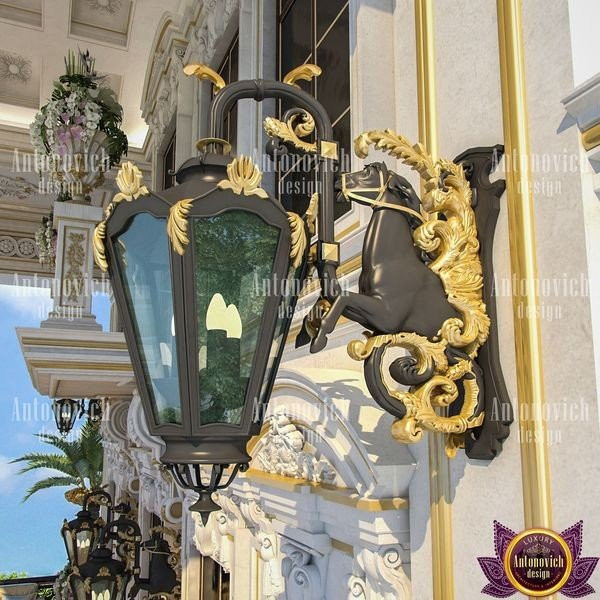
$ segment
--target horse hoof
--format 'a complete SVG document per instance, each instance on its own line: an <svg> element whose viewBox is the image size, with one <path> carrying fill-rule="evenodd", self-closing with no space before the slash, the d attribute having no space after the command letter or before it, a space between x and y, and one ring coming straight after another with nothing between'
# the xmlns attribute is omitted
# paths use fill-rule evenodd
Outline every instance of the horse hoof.
<svg viewBox="0 0 600 600"><path fill-rule="evenodd" d="M327 336L323 333L319 333L316 338L314 338L311 344L310 349L310 353L316 353L324 349L327 344Z"/></svg>

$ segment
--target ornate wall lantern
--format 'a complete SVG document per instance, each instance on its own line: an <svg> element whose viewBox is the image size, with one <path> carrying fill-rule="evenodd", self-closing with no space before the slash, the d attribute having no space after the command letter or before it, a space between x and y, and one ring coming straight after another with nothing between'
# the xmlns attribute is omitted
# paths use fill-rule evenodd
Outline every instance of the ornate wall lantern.
<svg viewBox="0 0 600 600"><path fill-rule="evenodd" d="M137 168L126 162L116 179L120 189L94 233L95 262L110 275L150 433L163 439L166 448L161 458L181 486L197 491L201 497L192 508L206 517L215 508L211 493L228 485L250 461L245 445L260 428L308 261L308 238L318 210L317 242L309 254L320 279L321 295L297 339L298 344L311 342L311 352L320 351L342 314L371 330L366 342L357 342L348 350L355 359L365 361L365 376L374 400L398 419L393 432L400 441L417 441L425 429L446 434L449 454L465 444L470 457L493 459L507 435L512 415L498 360L491 281L491 244L501 189L488 181L492 147L454 161L434 161L419 144L414 146L392 132L370 132L357 138L357 152L364 158L371 144L402 160L422 174L426 193L421 200L407 181L379 162L341 178L341 195L375 208L363 250L360 294L342 292L335 276L340 252L334 237L334 167L339 156L330 120L322 105L294 84L299 79L310 79L321 72L315 65L304 65L290 72L282 82L251 80L226 84L218 74L203 64L187 65L184 73L212 82L216 91L210 112L211 137L197 143L201 155L182 164L176 175L178 185L159 194L148 191ZM289 213L261 187L261 173L248 157L229 158L230 144L222 139L224 118L240 98L261 101L269 97L293 104L281 120L266 118L265 129L272 139L267 149L285 152L289 147L313 154L318 164L318 189L305 216ZM412 354L392 364L391 377L410 388L407 393L389 389L381 369L383 354L396 345ZM509 411L496 422L484 417L493 409L494 398ZM485 256L479 254L478 226L487 236ZM299 140L314 132L314 144Z"/></svg>
<svg viewBox="0 0 600 600"><path fill-rule="evenodd" d="M100 598L119 600L125 598L127 586L133 582L129 595L132 599L141 588L151 595L172 595L179 585L175 565L179 562L168 543L160 535L143 542L139 524L129 517L131 507L126 502L113 506L111 495L102 490L86 495L83 508L74 520L64 525L62 531L69 558L71 570L69 577L74 596L79 600L96 600ZM150 551L152 569L148 579L140 579L140 554L142 550ZM87 505L92 503L107 506L107 524L98 516L94 517ZM112 519L113 511L120 513L118 518ZM113 549L117 556L113 558Z"/></svg>
<svg viewBox="0 0 600 600"><path fill-rule="evenodd" d="M101 401L97 399L89 399L86 408L84 400L64 398L53 400L52 408L58 430L64 436L68 434L72 429L77 419L85 414L92 423L97 423L101 421L102 417L102 408Z"/></svg>
<svg viewBox="0 0 600 600"><path fill-rule="evenodd" d="M130 576L123 561L113 558L111 550L107 546L101 545L91 553L90 559L79 567L73 567L69 579L70 586L75 600L125 600L127 588Z"/></svg>
<svg viewBox="0 0 600 600"><path fill-rule="evenodd" d="M106 210L106 219L97 227L94 246L97 265L109 272L149 429L166 443L162 459L181 486L197 491L201 497L192 508L206 516L218 507L211 499L212 492L227 486L250 461L245 444L259 432L299 292L307 267L309 229L315 217L286 212L261 186L261 173L248 157L229 158L230 144L221 138L222 118L239 98L280 98L296 102L316 115L319 139L324 151L320 163L321 179L327 183L319 209L320 240L316 250L318 267L324 287L333 287L339 251L333 237L333 161L337 153L327 113L316 100L290 83L245 81L228 85L217 94L212 109L213 136L198 143L201 155L184 163L175 175L179 185L156 195L142 185L140 170L126 162L116 179L121 191ZM197 64L186 71L219 82L219 76L211 70Z"/></svg>
<svg viewBox="0 0 600 600"><path fill-rule="evenodd" d="M66 435L71 431L78 416L81 410L81 405L80 400L74 399L64 398L53 400L52 408L58 430L62 435Z"/></svg>
<svg viewBox="0 0 600 600"><path fill-rule="evenodd" d="M90 510L90 504L101 505L107 507L107 520L112 521L112 498L107 492L100 490L87 494L84 498L82 510L77 513L76 518L68 522L65 520L61 532L70 565L77 568L86 563L99 537L105 522L99 515Z"/></svg>

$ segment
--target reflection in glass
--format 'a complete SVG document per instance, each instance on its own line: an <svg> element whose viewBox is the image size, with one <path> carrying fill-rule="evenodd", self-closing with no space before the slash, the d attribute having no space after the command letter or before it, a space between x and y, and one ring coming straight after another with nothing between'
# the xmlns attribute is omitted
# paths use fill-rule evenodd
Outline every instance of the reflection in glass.
<svg viewBox="0 0 600 600"><path fill-rule="evenodd" d="M116 252L118 265L123 274L124 290L131 313L146 382L150 384L149 391L153 404L155 417L160 424L170 423L181 424L182 420L179 390L175 332L173 321L173 302L171 278L169 264L169 247L164 218L157 218L147 213L140 213L131 220L127 229L120 234L114 246Z"/></svg>
<svg viewBox="0 0 600 600"><path fill-rule="evenodd" d="M268 283L271 278L279 237L279 229L268 224L255 214L238 210L211 217L193 219L193 234L195 269L195 290L197 325L201 424L218 423L240 424L247 388L256 354L260 327L272 287Z"/></svg>

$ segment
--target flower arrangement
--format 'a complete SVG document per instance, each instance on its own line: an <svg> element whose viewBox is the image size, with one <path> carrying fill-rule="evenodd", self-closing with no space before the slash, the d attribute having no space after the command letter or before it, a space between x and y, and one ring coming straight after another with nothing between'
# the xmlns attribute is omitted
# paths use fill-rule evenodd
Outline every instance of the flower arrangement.
<svg viewBox="0 0 600 600"><path fill-rule="evenodd" d="M56 256L57 232L52 226L53 218L52 214L49 216L43 218L41 227L35 232L35 242L37 247L39 262L54 269Z"/></svg>
<svg viewBox="0 0 600 600"><path fill-rule="evenodd" d="M54 175L63 171L63 175L56 178L63 182L65 172L77 180L81 180L92 171L97 175L119 163L128 148L127 136L120 128L124 110L116 100L114 91L101 85L102 78L95 72L95 61L88 52L69 52L65 60L66 73L55 82L51 98L36 115L30 127L31 142L38 153L49 159L50 169ZM82 159L89 160L90 148L94 145L94 151L101 149L105 152L101 165L96 163L93 167L82 163ZM87 191L99 185L102 181L86 181Z"/></svg>

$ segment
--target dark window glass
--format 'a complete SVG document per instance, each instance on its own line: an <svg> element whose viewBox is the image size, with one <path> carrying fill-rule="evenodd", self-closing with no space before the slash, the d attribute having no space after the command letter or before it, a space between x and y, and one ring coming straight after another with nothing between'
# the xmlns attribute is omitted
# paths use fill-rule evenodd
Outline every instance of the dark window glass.
<svg viewBox="0 0 600 600"><path fill-rule="evenodd" d="M239 50L239 35L236 35L232 43L226 53L222 63L217 72L223 77L226 84L234 82L238 80ZM234 150L237 137L237 105L236 105L225 115L223 133L224 138L231 143Z"/></svg>
<svg viewBox="0 0 600 600"><path fill-rule="evenodd" d="M348 11L346 8L328 32L323 38L316 51L317 61L318 66L324 65L322 74L316 79L317 95L318 100L324 105L331 119L334 123L347 109L349 105L350 89L348 61L349 63Z"/></svg>
<svg viewBox="0 0 600 600"><path fill-rule="evenodd" d="M304 63L311 62L322 68L322 75L311 82L299 81L300 87L317 98L324 105L334 125L334 139L340 143L340 157L349 156L351 149L350 114L349 37L349 9L347 0L279 0L279 48L278 63L280 80L292 69ZM279 166L279 198L285 208L301 214L307 209L312 193L317 189L313 162L302 160L299 154ZM341 203L334 208L337 219L350 209L350 203ZM280 117L293 105L281 102L280 107ZM307 141L315 141L311 138L303 138Z"/></svg>
<svg viewBox="0 0 600 600"><path fill-rule="evenodd" d="M316 0L317 11L316 28L317 43L321 39L323 35L342 11L348 3L348 0Z"/></svg>
<svg viewBox="0 0 600 600"><path fill-rule="evenodd" d="M167 189L174 186L176 182L174 173L175 169L176 135L173 134L163 158L163 189Z"/></svg>

